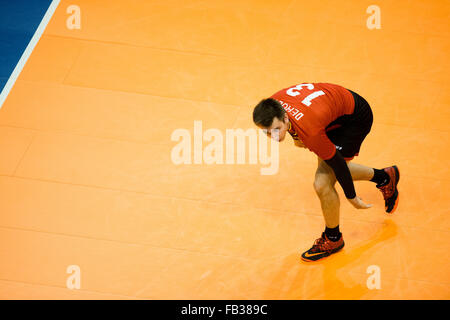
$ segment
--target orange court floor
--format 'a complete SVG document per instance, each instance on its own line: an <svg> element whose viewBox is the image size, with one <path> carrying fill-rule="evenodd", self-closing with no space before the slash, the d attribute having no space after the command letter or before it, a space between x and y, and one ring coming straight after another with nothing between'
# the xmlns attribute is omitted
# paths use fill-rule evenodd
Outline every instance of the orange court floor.
<svg viewBox="0 0 450 320"><path fill-rule="evenodd" d="M375 1L223 0L108 1L62 0L0 111L0 299L450 299L450 172L449 168L450 110L450 0ZM300 256L324 230L324 219L312 184L317 163L315 154L295 147L289 136L279 147L279 169L275 175L261 175L262 164L175 164L172 158L174 131L185 128L194 136L194 120L201 121L203 131L214 128L225 135L226 129L254 129L251 113L257 102L283 88L302 82L332 82L357 92L369 101L374 113L374 124L354 162L377 168L396 164L401 170L399 209L391 216L385 213L382 195L372 182L355 182L357 194L374 208L357 211L346 201L340 186L335 186L341 198L341 228L346 244L342 251L316 263L301 262ZM367 8L374 3L380 8L381 29L369 29ZM81 9L80 29L69 29L67 8L74 3ZM79 289L69 289L72 266L79 266ZM380 287L370 287L373 267L378 271Z"/></svg>

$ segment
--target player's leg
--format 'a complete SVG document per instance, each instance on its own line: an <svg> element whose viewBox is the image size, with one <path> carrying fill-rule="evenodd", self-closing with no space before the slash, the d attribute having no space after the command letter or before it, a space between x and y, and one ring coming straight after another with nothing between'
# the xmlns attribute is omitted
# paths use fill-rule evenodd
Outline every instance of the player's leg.
<svg viewBox="0 0 450 320"><path fill-rule="evenodd" d="M383 169L378 169L370 167L365 166L360 164L348 162L348 166L354 181L361 180L366 181L370 181L374 182L379 185L384 185L388 183L390 179L390 175Z"/></svg>
<svg viewBox="0 0 450 320"><path fill-rule="evenodd" d="M315 174L314 189L319 197L326 225L329 228L334 228L339 225L339 213L340 201L337 192L335 188L336 180L333 170L322 160L318 157L318 167ZM374 169L369 167L347 161L347 164L351 173L353 180L371 180L374 176Z"/></svg>
<svg viewBox="0 0 450 320"><path fill-rule="evenodd" d="M347 162L352 178L354 181L361 180L370 181L374 176L374 168L369 167L355 163L349 162Z"/></svg>
<svg viewBox="0 0 450 320"><path fill-rule="evenodd" d="M350 172L354 181L361 180L374 182L382 194L385 202L385 211L388 213L393 213L397 208L399 200L399 194L397 186L400 176L399 170L397 166L393 166L380 169L373 168L359 164L348 162L355 156L359 154L360 147L364 139L368 133L367 129L364 130L357 127L343 127L327 133L332 142L338 147L340 148L340 152L347 161Z"/></svg>
<svg viewBox="0 0 450 320"><path fill-rule="evenodd" d="M399 193L397 187L398 182L400 177L400 173L397 166L393 166L380 169L373 168L358 164L348 162L348 166L352 176L352 180L363 180L375 182L378 189L382 192L385 202L385 209L387 213L393 213L397 207L399 200Z"/></svg>
<svg viewBox="0 0 450 320"><path fill-rule="evenodd" d="M334 138L336 142L335 144L342 147L343 156L349 156L358 155L361 144L370 131L373 123L373 114L369 104L365 99L356 93L350 90L354 98L355 104L355 110L353 116L353 124L330 133L331 138ZM372 168L356 164L349 164L350 171L354 180L363 180L375 182L377 187L381 192L385 202L385 212L392 213L396 210L399 200L399 194L397 186L400 176L400 172L396 165L380 169Z"/></svg>
<svg viewBox="0 0 450 320"><path fill-rule="evenodd" d="M378 169L370 167L355 163L350 162L350 160L347 160L347 164L353 180L356 181L372 181L380 185L383 185L389 182L390 176L382 169ZM325 166L329 168L326 173L330 174L329 172L330 170L332 174L331 167ZM320 165L318 171L325 171ZM322 160L322 166L327 165ZM323 180L323 178L319 178L319 180ZM321 160L319 158L319 165ZM316 176L319 174L316 172ZM336 182L336 180L333 181Z"/></svg>
<svg viewBox="0 0 450 320"><path fill-rule="evenodd" d="M305 261L316 261L326 257L340 250L344 247L344 243L342 235L339 230L339 214L340 200L335 188L336 178L331 168L322 160L318 157L318 167L315 175L314 188L320 200L321 205L326 227L321 237L315 241L314 245L308 250L302 254L301 258Z"/></svg>
<svg viewBox="0 0 450 320"><path fill-rule="evenodd" d="M334 228L339 225L339 214L340 202L338 194L335 188L336 178L332 169L322 160L318 157L318 167L315 174L314 188L320 200L321 206L325 221L326 226L329 228Z"/></svg>

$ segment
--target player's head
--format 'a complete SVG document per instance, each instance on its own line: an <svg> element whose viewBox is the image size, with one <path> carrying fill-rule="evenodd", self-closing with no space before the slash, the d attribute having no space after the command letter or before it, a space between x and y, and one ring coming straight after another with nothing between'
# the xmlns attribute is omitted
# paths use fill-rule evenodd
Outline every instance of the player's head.
<svg viewBox="0 0 450 320"><path fill-rule="evenodd" d="M283 141L289 126L289 121L288 116L286 112L280 103L276 100L272 98L269 98L261 100L254 109L253 114L253 121L259 128L267 130L266 134L271 138L271 129L278 129L279 135L278 141Z"/></svg>

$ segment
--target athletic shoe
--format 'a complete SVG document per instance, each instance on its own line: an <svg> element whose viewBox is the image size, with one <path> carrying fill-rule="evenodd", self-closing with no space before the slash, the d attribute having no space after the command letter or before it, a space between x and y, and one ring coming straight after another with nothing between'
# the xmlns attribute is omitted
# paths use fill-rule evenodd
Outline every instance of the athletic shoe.
<svg viewBox="0 0 450 320"><path fill-rule="evenodd" d="M307 251L302 254L301 259L308 262L312 261L316 261L326 257L341 250L344 246L343 236L341 235L341 239L335 242L329 240L323 232L321 238L315 240L314 245Z"/></svg>
<svg viewBox="0 0 450 320"><path fill-rule="evenodd" d="M397 187L399 181L400 175L398 167L394 165L390 167L384 168L382 169L390 176L390 181L385 185L377 185L376 187L382 192L385 202L385 209L387 213L392 213L396 210L399 200L399 193Z"/></svg>

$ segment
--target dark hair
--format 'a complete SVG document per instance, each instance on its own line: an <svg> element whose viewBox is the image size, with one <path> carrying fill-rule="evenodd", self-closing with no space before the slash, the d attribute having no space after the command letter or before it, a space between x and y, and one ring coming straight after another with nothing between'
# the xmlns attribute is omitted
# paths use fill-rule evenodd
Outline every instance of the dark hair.
<svg viewBox="0 0 450 320"><path fill-rule="evenodd" d="M253 114L253 120L256 125L260 125L266 128L271 127L274 117L276 117L282 121L286 112L280 103L276 100L272 98L269 98L261 100L254 109Z"/></svg>

